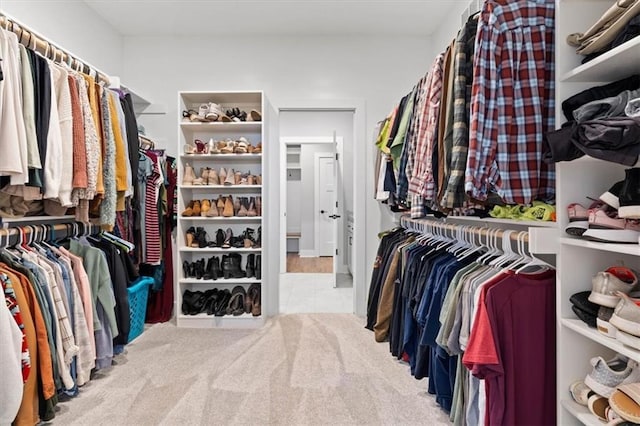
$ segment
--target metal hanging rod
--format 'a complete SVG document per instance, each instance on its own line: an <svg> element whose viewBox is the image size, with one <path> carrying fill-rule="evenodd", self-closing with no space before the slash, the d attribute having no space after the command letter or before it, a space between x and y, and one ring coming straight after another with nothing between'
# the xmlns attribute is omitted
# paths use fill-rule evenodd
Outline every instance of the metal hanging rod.
<svg viewBox="0 0 640 426"><path fill-rule="evenodd" d="M88 224L80 222L69 222L71 223L51 224L44 224L28 225L14 228L0 229L0 247L8 247L17 244L22 240L28 242L48 241L83 235L91 235L99 233L101 230L100 226L92 224Z"/></svg>
<svg viewBox="0 0 640 426"><path fill-rule="evenodd" d="M15 33L18 37L19 43L29 48L58 63L65 63L71 68L86 74L92 75L109 86L110 83L108 75L85 61L80 59L76 56L31 29L14 18L9 16L5 13L0 11L0 27L8 31Z"/></svg>
<svg viewBox="0 0 640 426"><path fill-rule="evenodd" d="M511 240L515 242L521 242L528 243L529 236L527 232L515 232L512 230L507 230L463 224L454 224L428 219L412 219L409 215L405 215L400 218L400 225L405 228L420 233L427 233L436 230L446 232L454 239L457 233L462 230L468 233L487 238L490 236L494 238L502 238L506 231Z"/></svg>

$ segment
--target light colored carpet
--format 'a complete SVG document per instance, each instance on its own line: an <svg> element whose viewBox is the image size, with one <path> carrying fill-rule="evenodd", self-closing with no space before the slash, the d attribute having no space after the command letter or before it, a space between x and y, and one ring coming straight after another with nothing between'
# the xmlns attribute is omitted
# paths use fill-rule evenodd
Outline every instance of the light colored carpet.
<svg viewBox="0 0 640 426"><path fill-rule="evenodd" d="M54 420L54 425L244 425L276 424L289 425L349 425L353 424L448 425L448 418L425 391L426 381L417 381L410 376L407 365L396 361L388 352L388 345L375 343L371 332L363 328L363 320L350 314L296 314L280 316L269 320L263 328L256 330L221 330L179 329L170 323L154 325L128 347L126 355L117 356L118 364L82 388L80 396L70 401L59 404L60 410Z"/></svg>

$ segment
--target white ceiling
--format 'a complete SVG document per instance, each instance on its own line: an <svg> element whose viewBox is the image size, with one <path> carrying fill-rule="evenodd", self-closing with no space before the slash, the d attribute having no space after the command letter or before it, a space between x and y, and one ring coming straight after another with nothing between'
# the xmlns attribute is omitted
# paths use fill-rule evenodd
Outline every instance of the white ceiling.
<svg viewBox="0 0 640 426"><path fill-rule="evenodd" d="M469 0L300 0L186 0L182 1L168 0L83 0L124 36L153 36L160 35L199 36L288 35L428 35L437 29L444 16L455 4L469 3ZM206 44L216 44L215 37L201 40Z"/></svg>

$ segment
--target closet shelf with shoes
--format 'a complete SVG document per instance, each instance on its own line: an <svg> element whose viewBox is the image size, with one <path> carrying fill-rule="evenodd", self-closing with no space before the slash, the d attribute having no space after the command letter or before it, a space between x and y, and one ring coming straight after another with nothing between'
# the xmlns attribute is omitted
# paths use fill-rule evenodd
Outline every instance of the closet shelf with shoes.
<svg viewBox="0 0 640 426"><path fill-rule="evenodd" d="M264 323L261 306L267 283L263 276L262 260L267 253L262 246L263 208L263 174L265 167L262 142L267 134L262 121L265 101L262 91L251 92L179 92L179 107L183 112L178 124L180 157L178 203L178 251L180 270L176 272L176 294L181 311L177 317L177 327L257 327ZM244 301L251 302L252 310L245 306Z"/></svg>

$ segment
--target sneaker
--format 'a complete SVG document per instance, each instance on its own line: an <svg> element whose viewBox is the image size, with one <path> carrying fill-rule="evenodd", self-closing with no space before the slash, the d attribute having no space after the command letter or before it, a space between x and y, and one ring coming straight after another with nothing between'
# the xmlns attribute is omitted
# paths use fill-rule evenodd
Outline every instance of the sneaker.
<svg viewBox="0 0 640 426"><path fill-rule="evenodd" d="M622 355L618 354L609 361L605 361L602 357L596 357L591 359L591 363L593 367L592 371L585 377L584 383L592 390L602 397L609 398L618 386L622 384L640 382L640 369L635 361L629 359Z"/></svg>
<svg viewBox="0 0 640 426"><path fill-rule="evenodd" d="M640 336L640 299L633 299L623 292L617 292L620 299L611 318L611 323L620 330L634 336Z"/></svg>
<svg viewBox="0 0 640 426"><path fill-rule="evenodd" d="M573 236L582 236L589 228L589 212L592 210L597 210L599 209L606 210L608 205L598 200L596 200L587 208L578 203L572 203L567 208L569 223L565 229L566 233Z"/></svg>
<svg viewBox="0 0 640 426"><path fill-rule="evenodd" d="M627 219L640 219L640 168L631 168L625 170L626 177L619 194L619 202L620 206L618 211L619 217Z"/></svg>
<svg viewBox="0 0 640 426"><path fill-rule="evenodd" d="M610 320L615 309L601 306L596 319L597 329L600 333L608 337L612 338L616 338L617 334L617 328L611 324Z"/></svg>
<svg viewBox="0 0 640 426"><path fill-rule="evenodd" d="M582 236L588 239L601 242L620 243L631 243L638 244L640 233L640 224L638 221L619 218L615 212L606 212L603 210L590 210L588 220L589 228Z"/></svg>
<svg viewBox="0 0 640 426"><path fill-rule="evenodd" d="M576 403L584 406L588 406L588 397L594 392L582 381L577 381L572 384L569 389L572 397Z"/></svg>
<svg viewBox="0 0 640 426"><path fill-rule="evenodd" d="M637 274L631 269L621 266L615 266L609 268L605 271L598 272L592 279L592 290L589 296L589 301L610 308L615 308L620 300L619 292L627 295L636 289L638 282Z"/></svg>
<svg viewBox="0 0 640 426"><path fill-rule="evenodd" d="M602 201L617 210L620 206L619 201L619 195L623 185L625 181L619 181L614 184L610 189L602 194L599 198Z"/></svg>

